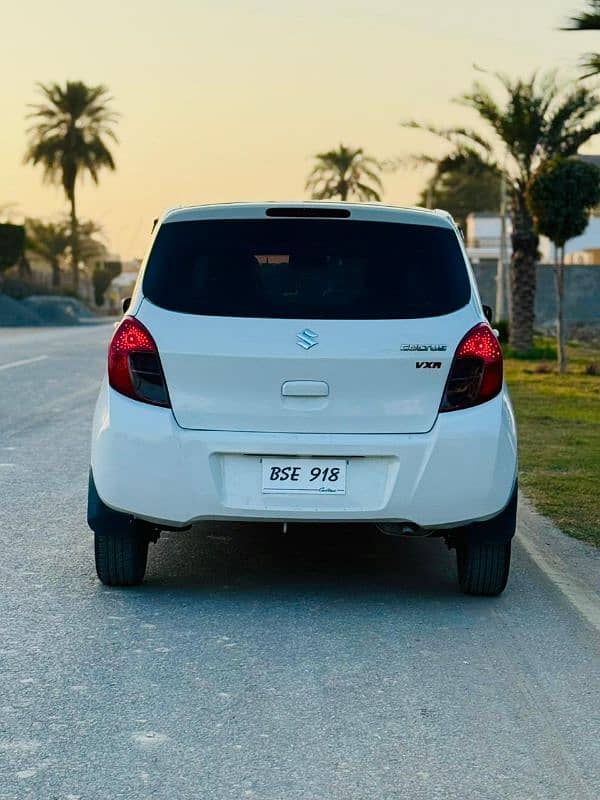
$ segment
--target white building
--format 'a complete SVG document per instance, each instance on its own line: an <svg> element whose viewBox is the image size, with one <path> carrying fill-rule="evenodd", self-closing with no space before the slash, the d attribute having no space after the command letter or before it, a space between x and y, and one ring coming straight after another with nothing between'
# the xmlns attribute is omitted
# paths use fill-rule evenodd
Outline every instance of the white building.
<svg viewBox="0 0 600 800"><path fill-rule="evenodd" d="M471 213L467 218L466 243L470 259L474 264L483 261L497 261L500 256L501 226L501 219L499 215L487 213ZM565 247L565 255L567 263L598 263L594 251L600 250L600 215L592 215L589 224L583 234L568 241ZM540 237L540 243L539 248L542 262L549 263L554 262L554 245L545 237ZM506 251L510 256L511 250L511 221L507 217L506 224Z"/></svg>
<svg viewBox="0 0 600 800"><path fill-rule="evenodd" d="M468 215L466 230L466 244L469 257L474 264L482 261L497 261L500 256L501 232L501 217L497 214L482 212L475 212ZM510 237L512 229L510 219L506 219L506 254L511 252L511 242Z"/></svg>
<svg viewBox="0 0 600 800"><path fill-rule="evenodd" d="M590 219L587 227L583 234L568 241L565 246L565 256L568 263L599 263L595 260L590 262L588 258L589 251L600 250L600 216L593 215ZM542 237L544 241L540 243L540 249L544 256L543 261L554 261L554 247L550 241Z"/></svg>

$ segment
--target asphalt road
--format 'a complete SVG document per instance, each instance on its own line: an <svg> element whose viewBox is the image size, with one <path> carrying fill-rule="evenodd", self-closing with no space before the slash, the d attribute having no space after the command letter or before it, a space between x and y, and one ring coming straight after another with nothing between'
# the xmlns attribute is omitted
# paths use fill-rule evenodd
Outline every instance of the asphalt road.
<svg viewBox="0 0 600 800"><path fill-rule="evenodd" d="M532 541L517 543L508 591L499 599L466 598L457 593L453 557L439 541L395 542L363 526L320 529L293 525L285 537L274 526L206 525L189 533L164 536L151 550L147 584L134 590L106 590L96 580L85 508L90 423L111 327L0 332L0 799L101 800L152 798L163 800L434 800L597 800L600 796L600 644L594 595L579 603L565 581L533 560L536 523L530 524Z"/></svg>

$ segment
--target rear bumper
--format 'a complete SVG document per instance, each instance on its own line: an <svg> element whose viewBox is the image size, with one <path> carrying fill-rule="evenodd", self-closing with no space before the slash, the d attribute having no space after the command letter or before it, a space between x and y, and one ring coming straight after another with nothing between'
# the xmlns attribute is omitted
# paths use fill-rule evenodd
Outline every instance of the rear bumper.
<svg viewBox="0 0 600 800"><path fill-rule="evenodd" d="M94 417L91 466L98 495L108 507L159 524L182 527L202 519L346 521L408 521L425 528L450 527L494 517L507 505L516 479L517 460L514 415L505 392L488 403L464 411L441 414L430 432L423 434L384 435L346 434L327 435L246 433L184 430L178 426L170 410L142 404L114 392L103 382ZM260 456L342 456L349 460L347 495L262 495Z"/></svg>

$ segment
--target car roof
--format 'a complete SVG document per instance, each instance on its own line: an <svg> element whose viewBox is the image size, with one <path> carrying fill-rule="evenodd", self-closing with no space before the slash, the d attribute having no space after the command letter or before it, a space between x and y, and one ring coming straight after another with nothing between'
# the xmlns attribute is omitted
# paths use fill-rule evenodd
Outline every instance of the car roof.
<svg viewBox="0 0 600 800"><path fill-rule="evenodd" d="M318 211L341 211L348 212L351 219L362 221L381 221L449 228L456 229L453 218L448 212L437 209L433 210L414 207L402 207L377 203L355 203L320 201L278 201L258 203L242 202L177 207L167 210L160 219L160 224L185 221L197 221L211 219L260 219L269 216L276 216L280 218L302 217L301 210L312 210L311 218L328 218L326 214L320 217ZM266 212L276 210L275 214Z"/></svg>

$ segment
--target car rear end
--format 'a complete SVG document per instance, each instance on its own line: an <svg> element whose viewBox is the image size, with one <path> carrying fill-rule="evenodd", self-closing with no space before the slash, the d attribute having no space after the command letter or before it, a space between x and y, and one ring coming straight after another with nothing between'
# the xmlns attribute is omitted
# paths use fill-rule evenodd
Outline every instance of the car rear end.
<svg viewBox="0 0 600 800"><path fill-rule="evenodd" d="M93 488L106 508L158 527L183 527L202 519L374 521L393 533L461 529L498 516L513 497L516 477L516 441L513 414L503 383L501 349L485 317L459 234L448 215L375 206L339 204L263 205L243 204L174 210L158 226L129 309L111 344L108 369L95 414L92 453Z"/></svg>

